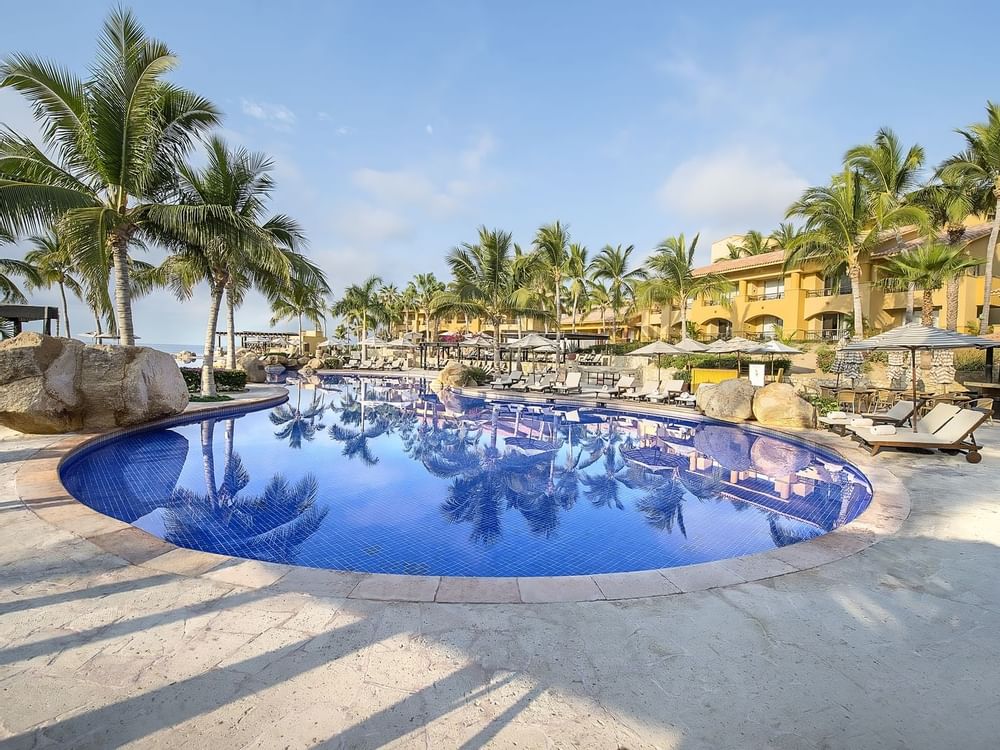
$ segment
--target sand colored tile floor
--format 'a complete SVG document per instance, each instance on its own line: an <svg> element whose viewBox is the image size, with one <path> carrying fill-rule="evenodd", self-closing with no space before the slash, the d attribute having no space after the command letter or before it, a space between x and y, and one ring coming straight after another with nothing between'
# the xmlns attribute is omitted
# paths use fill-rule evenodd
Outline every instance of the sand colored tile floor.
<svg viewBox="0 0 1000 750"><path fill-rule="evenodd" d="M39 747L363 748L367 747L886 748L995 747L1000 731L1000 440L1000 428L990 427L979 435L989 446L977 467L957 457L887 453L877 459L903 480L912 497L912 513L895 535L855 555L802 572L703 591L630 600L537 604L394 603L347 598L348 586L318 586L314 577L289 573L267 588L255 588L275 573L256 564L221 566L197 576L202 561L175 549L160 570L138 567L44 521L17 502L11 485L15 470L43 456L52 439L4 435L0 443L0 749ZM655 580L650 592L671 594L673 588ZM459 579L450 585L459 593L476 585Z"/></svg>

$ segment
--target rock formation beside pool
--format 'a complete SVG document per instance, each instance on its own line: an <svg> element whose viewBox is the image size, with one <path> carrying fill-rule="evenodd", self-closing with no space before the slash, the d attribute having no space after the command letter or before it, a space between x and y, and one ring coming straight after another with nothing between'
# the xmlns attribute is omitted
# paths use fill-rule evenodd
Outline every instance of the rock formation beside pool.
<svg viewBox="0 0 1000 750"><path fill-rule="evenodd" d="M753 413L752 406L755 388L746 380L733 378L716 384L702 384L696 393L697 407L707 416L720 419L739 421L750 419Z"/></svg>
<svg viewBox="0 0 1000 750"><path fill-rule="evenodd" d="M430 387L434 390L440 390L443 388L449 388L471 386L477 385L470 368L458 362L453 361L449 361L439 373L436 379L431 382Z"/></svg>
<svg viewBox="0 0 1000 750"><path fill-rule="evenodd" d="M237 356L237 368L247 372L247 383L265 383L267 379L264 366L260 359L252 353L247 352Z"/></svg>
<svg viewBox="0 0 1000 750"><path fill-rule="evenodd" d="M792 385L785 383L772 383L757 389L754 395L752 406L754 418L762 424L774 426L797 427L816 427L816 410L814 406L800 397Z"/></svg>
<svg viewBox="0 0 1000 750"><path fill-rule="evenodd" d="M155 419L180 413L188 404L188 390L176 362L170 354L144 347L85 345L78 341L28 332L0 343L0 424L26 433L55 434L86 428L108 428L141 424Z"/></svg>

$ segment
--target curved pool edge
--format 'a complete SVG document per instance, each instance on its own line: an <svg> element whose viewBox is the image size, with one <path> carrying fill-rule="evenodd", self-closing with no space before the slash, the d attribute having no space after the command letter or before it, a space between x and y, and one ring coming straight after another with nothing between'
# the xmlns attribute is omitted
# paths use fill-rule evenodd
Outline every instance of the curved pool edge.
<svg viewBox="0 0 1000 750"><path fill-rule="evenodd" d="M834 531L785 547L745 556L685 566L632 572L571 576L502 578L480 577L419 576L327 570L238 558L179 547L88 507L69 494L61 482L60 468L68 459L82 451L124 434L190 423L206 416L255 411L284 403L290 394L283 386L281 392L251 399L215 404L136 427L68 436L22 463L15 474L15 493L25 506L49 525L84 539L125 562L156 572L196 577L248 588L272 587L277 591L381 601L456 603L542 603L625 600L674 595L761 581L806 570L854 555L897 531L910 513L910 497L901 480L862 451L815 430L750 427L755 432L789 438L830 452L862 471L874 490L869 506L855 519ZM689 410L638 404L614 404L610 407L631 413L692 416ZM490 392L467 390L465 395L490 396ZM545 403L545 399L527 398L526 402ZM505 398L517 399L512 394L496 393Z"/></svg>

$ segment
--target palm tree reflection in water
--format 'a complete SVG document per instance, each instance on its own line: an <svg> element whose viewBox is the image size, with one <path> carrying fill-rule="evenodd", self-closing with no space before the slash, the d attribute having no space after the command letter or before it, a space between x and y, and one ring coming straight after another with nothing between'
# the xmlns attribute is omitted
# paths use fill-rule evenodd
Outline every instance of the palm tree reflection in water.
<svg viewBox="0 0 1000 750"><path fill-rule="evenodd" d="M217 420L204 420L201 431L203 463L206 487L205 494L201 495L185 488L176 488L166 502L165 539L182 546L201 548L206 541L213 552L281 561L288 560L294 548L317 530L327 513L327 508L317 508L318 482L310 472L293 484L281 473L273 475L259 495L241 495L252 479L239 454L235 452L235 418L225 420L223 476L221 482L216 481L214 454L214 428Z"/></svg>
<svg viewBox="0 0 1000 750"><path fill-rule="evenodd" d="M294 449L301 449L303 440L312 441L315 437L317 430L323 427L318 421L325 409L325 401L320 393L314 393L310 404L304 410L301 406L302 389L298 388L296 399L296 406L293 410L287 403L273 409L269 415L271 423L282 428L273 434L280 440L288 440L289 446Z"/></svg>

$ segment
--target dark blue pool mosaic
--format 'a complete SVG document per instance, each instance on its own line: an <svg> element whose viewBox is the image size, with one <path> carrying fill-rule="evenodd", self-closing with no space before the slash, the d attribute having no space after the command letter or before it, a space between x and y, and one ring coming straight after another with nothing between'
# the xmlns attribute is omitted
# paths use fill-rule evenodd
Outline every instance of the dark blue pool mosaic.
<svg viewBox="0 0 1000 750"><path fill-rule="evenodd" d="M410 378L326 377L317 385L293 386L289 402L274 408L207 419L165 429L140 431L105 441L68 459L61 472L71 494L98 511L133 524L180 546L249 558L340 570L460 576L537 576L634 571L717 560L772 549L823 534L855 518L870 503L870 485L858 471L835 456L806 445L731 425L562 404L532 405L427 392L424 381Z"/></svg>

